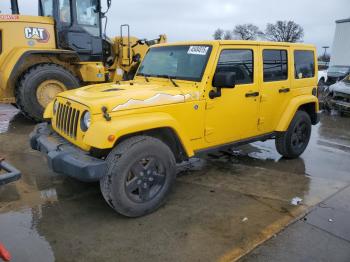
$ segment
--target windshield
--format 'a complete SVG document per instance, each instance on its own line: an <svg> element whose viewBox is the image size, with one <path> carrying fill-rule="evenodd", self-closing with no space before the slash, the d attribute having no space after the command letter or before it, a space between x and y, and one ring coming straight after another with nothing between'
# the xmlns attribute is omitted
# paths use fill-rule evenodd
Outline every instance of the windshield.
<svg viewBox="0 0 350 262"><path fill-rule="evenodd" d="M211 52L211 46L191 46L188 45L184 46L168 46L151 48L145 57L140 67L137 75L153 77L160 77L194 81L201 81L209 57Z"/></svg>
<svg viewBox="0 0 350 262"><path fill-rule="evenodd" d="M350 68L349 66L332 66L328 69L328 73L336 73L345 74L349 72Z"/></svg>
<svg viewBox="0 0 350 262"><path fill-rule="evenodd" d="M53 1L51 0L41 0L40 3L41 10L41 14L39 15L46 16L52 17L53 15Z"/></svg>

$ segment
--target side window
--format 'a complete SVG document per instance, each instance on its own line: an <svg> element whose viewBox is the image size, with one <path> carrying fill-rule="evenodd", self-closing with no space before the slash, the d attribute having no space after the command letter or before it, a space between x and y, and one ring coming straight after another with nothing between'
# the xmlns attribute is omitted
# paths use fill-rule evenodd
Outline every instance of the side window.
<svg viewBox="0 0 350 262"><path fill-rule="evenodd" d="M254 79L253 50L236 49L234 50L222 50L217 67L216 72L232 72L236 73L236 84L246 84L253 83Z"/></svg>
<svg viewBox="0 0 350 262"><path fill-rule="evenodd" d="M38 15L44 16L53 17L53 4L52 0L42 0L39 2L41 13Z"/></svg>
<svg viewBox="0 0 350 262"><path fill-rule="evenodd" d="M268 82L285 80L288 79L288 60L287 51L285 50L264 50L263 53L263 64L264 78L264 82Z"/></svg>
<svg viewBox="0 0 350 262"><path fill-rule="evenodd" d="M309 78L313 78L315 75L315 56L313 51L301 50L296 50L298 51L294 51L294 58L295 74L295 78L298 79Z"/></svg>
<svg viewBox="0 0 350 262"><path fill-rule="evenodd" d="M59 6L60 18L61 22L66 23L71 23L71 10L69 0L59 0Z"/></svg>
<svg viewBox="0 0 350 262"><path fill-rule="evenodd" d="M99 16L99 12L97 12L98 6L97 1L99 0L76 0L77 20L79 25L83 26L84 29L91 34L95 36L99 36L100 34Z"/></svg>

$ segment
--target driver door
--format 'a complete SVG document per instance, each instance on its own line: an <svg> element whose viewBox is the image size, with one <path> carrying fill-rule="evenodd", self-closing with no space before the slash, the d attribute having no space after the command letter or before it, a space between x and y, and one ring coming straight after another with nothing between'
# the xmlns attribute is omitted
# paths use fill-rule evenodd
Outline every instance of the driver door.
<svg viewBox="0 0 350 262"><path fill-rule="evenodd" d="M223 47L220 53L217 64L216 72L230 71L236 73L236 84L234 88L222 89L222 93L221 97L211 99L208 97L206 109L205 132L205 138L208 143L213 145L219 145L251 137L256 136L258 132L258 115L259 101L258 74L257 67L258 63L257 46L234 46L233 48ZM214 89L211 82L207 89L209 91Z"/></svg>

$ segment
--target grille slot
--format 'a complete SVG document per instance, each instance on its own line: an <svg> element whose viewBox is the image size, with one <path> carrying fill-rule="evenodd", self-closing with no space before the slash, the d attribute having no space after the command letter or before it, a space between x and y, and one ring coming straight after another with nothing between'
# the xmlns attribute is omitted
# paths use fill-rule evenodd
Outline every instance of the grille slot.
<svg viewBox="0 0 350 262"><path fill-rule="evenodd" d="M59 104L56 115L56 126L60 131L69 136L72 138L76 139L79 121L80 114L80 110L76 109L69 105L60 103Z"/></svg>

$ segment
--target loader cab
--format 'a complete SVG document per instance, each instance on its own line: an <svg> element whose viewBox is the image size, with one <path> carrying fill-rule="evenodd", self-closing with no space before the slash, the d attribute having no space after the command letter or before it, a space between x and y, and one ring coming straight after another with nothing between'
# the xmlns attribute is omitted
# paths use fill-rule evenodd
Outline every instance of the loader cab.
<svg viewBox="0 0 350 262"><path fill-rule="evenodd" d="M49 16L55 18L57 44L57 48L64 49L73 50L77 52L81 61L103 61L103 42L101 21L103 17L100 0L39 0L39 16Z"/></svg>

